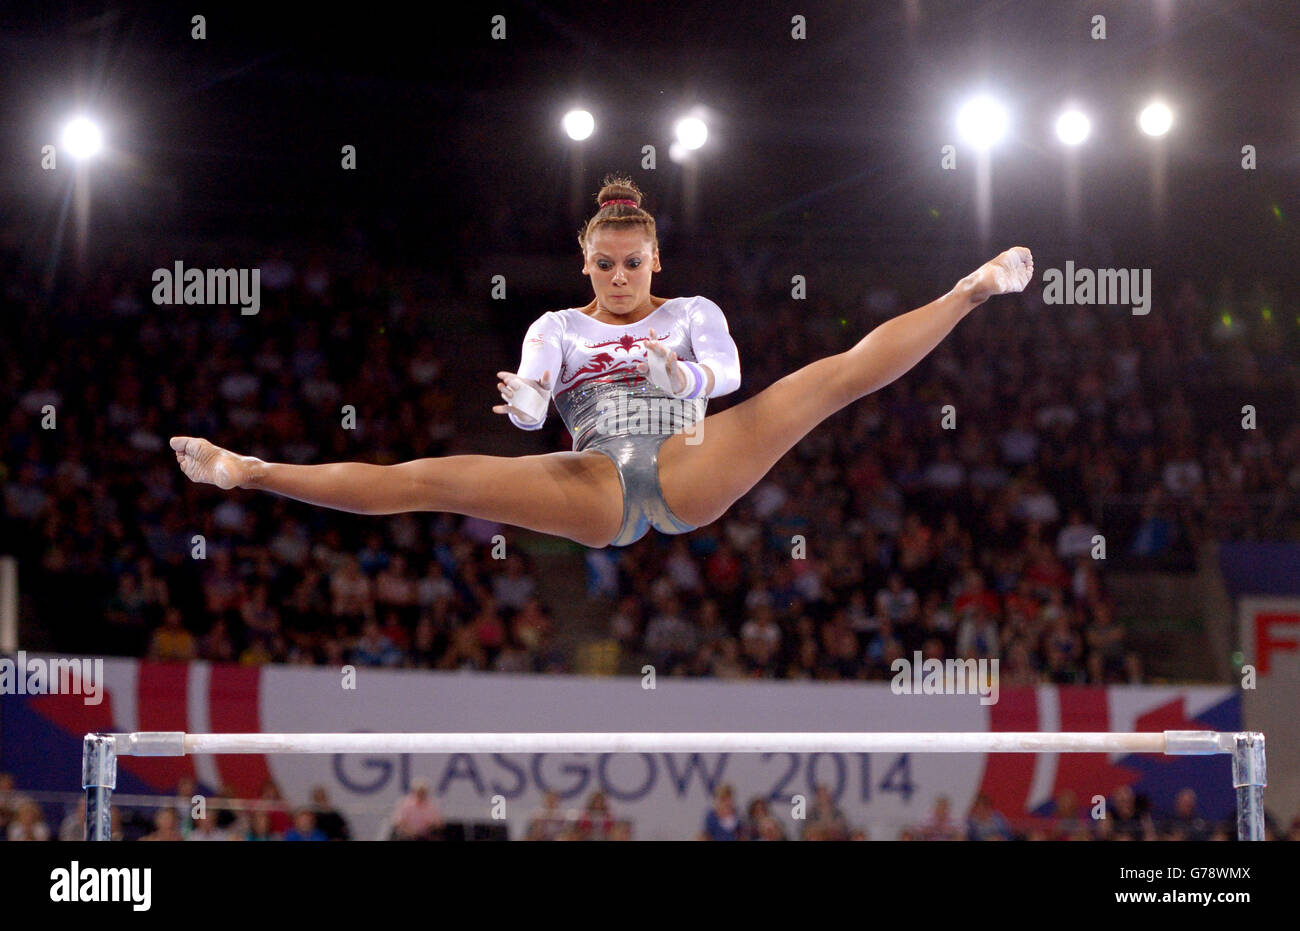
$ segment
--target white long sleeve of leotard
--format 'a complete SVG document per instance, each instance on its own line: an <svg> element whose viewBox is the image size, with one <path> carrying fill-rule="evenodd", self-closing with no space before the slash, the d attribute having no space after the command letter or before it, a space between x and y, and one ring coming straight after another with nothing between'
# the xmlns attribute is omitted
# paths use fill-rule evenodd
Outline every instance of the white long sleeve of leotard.
<svg viewBox="0 0 1300 931"><path fill-rule="evenodd" d="M550 372L550 391L554 394L563 363L562 344L562 330L554 312L548 312L533 323L525 335L519 368L516 372L520 377L540 381L544 373ZM544 425L549 409L549 399L547 407L538 423L532 424L521 423L514 413L507 411L507 417L515 426L525 430L538 430Z"/></svg>
<svg viewBox="0 0 1300 931"><path fill-rule="evenodd" d="M724 396L738 389L741 381L740 366L737 348L730 334L726 318L717 304L703 297L696 297L689 310L691 345L697 363L708 366L714 376L714 386L708 397Z"/></svg>
<svg viewBox="0 0 1300 931"><path fill-rule="evenodd" d="M656 340L685 360L694 361L709 368L714 374L714 386L708 397L724 396L740 387L741 377L738 352L722 311L715 302L701 296L670 299L640 321L625 326L600 322L574 308L548 312L533 322L525 336L518 376L539 381L543 373L550 370L552 396L562 394L589 378L604 378L619 372L635 373L635 365L646 361L649 330L654 328ZM545 415L537 424L521 424L513 413L506 414L519 429L538 430L545 424Z"/></svg>

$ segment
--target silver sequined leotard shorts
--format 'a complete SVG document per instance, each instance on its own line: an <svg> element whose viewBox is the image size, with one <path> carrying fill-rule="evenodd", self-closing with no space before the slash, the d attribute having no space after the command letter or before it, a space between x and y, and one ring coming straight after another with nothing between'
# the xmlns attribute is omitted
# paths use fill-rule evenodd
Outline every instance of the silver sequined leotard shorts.
<svg viewBox="0 0 1300 931"><path fill-rule="evenodd" d="M659 479L658 452L664 441L703 419L708 399L681 400L672 398L644 378L621 373L613 378L589 380L555 397L556 406L574 439L574 451L595 450L609 457L617 469L623 494L623 521L613 546L626 546L642 538L651 527L665 534L682 534L697 528L674 515L664 499Z"/></svg>
<svg viewBox="0 0 1300 931"><path fill-rule="evenodd" d="M642 538L651 527L666 534L686 533L696 528L675 516L663 498L658 471L658 449L670 437L663 435L625 435L596 441L586 447L605 454L613 461L618 471L623 493L623 521L618 535L611 545L626 546Z"/></svg>

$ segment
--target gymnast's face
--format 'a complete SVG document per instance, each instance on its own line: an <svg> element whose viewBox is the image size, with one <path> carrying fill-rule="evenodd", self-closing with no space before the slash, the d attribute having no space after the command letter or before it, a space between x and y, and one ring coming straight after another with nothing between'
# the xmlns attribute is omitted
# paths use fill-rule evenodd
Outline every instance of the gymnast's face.
<svg viewBox="0 0 1300 931"><path fill-rule="evenodd" d="M596 229L587 241L582 272L591 278L598 309L612 316L624 316L645 308L649 301L652 273L660 270L658 250L640 228L613 228L605 226Z"/></svg>

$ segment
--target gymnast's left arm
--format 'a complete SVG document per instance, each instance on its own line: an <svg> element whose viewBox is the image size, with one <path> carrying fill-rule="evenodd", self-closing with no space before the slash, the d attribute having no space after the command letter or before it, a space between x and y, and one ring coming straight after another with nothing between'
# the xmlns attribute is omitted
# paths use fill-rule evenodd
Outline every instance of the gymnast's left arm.
<svg viewBox="0 0 1300 931"><path fill-rule="evenodd" d="M716 397L728 394L739 388L741 379L738 351L721 308L716 303L702 296L696 296L689 317L692 349L697 363L701 365L706 373L707 384L703 393L705 397Z"/></svg>

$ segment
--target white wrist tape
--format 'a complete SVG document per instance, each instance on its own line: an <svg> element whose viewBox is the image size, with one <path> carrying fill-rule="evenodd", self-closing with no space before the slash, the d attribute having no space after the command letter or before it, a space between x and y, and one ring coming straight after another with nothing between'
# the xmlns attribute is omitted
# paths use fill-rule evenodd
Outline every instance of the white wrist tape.
<svg viewBox="0 0 1300 931"><path fill-rule="evenodd" d="M506 385L513 391L513 397L507 399L503 391L502 396L506 404L521 412L518 416L519 420L531 424L540 423L547 411L551 396L550 390L542 391L515 375L508 375L504 380Z"/></svg>
<svg viewBox="0 0 1300 931"><path fill-rule="evenodd" d="M679 392L673 390L671 377L668 372L666 357L650 351L647 357L647 376L652 383L675 398L694 398L702 395L706 383L705 374L698 364L679 359L676 364L686 376L685 385Z"/></svg>

